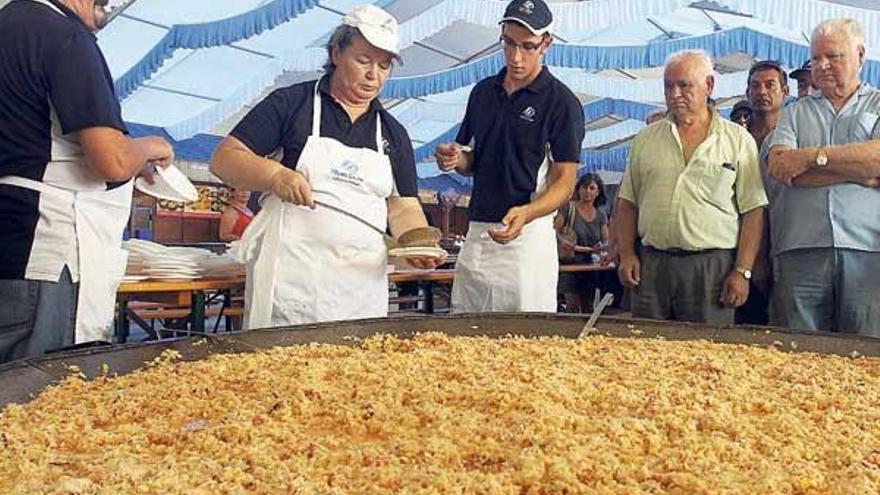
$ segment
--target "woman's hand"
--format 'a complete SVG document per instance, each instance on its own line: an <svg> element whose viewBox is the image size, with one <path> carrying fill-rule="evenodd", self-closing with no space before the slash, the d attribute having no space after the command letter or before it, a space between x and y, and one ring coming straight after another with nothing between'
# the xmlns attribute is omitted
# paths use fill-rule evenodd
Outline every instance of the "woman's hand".
<svg viewBox="0 0 880 495"><path fill-rule="evenodd" d="M443 264L447 258L445 254L441 257L432 257L424 256L404 257L404 262L414 268L421 269L434 269Z"/></svg>
<svg viewBox="0 0 880 495"><path fill-rule="evenodd" d="M296 205L307 206L314 209L315 205L313 199L311 186L307 178L300 172L285 167L277 171L270 179L270 191L283 201L292 203Z"/></svg>

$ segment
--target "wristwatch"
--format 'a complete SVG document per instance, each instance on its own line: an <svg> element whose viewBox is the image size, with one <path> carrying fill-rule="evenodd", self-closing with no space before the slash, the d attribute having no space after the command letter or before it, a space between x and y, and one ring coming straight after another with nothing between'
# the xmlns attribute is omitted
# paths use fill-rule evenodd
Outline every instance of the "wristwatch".
<svg viewBox="0 0 880 495"><path fill-rule="evenodd" d="M750 280L752 276L752 272L748 269L743 267L737 266L734 269L737 273L744 277L746 280Z"/></svg>
<svg viewBox="0 0 880 495"><path fill-rule="evenodd" d="M815 166L821 168L826 167L828 163L828 157L825 151L825 149L820 147L817 152L815 160Z"/></svg>

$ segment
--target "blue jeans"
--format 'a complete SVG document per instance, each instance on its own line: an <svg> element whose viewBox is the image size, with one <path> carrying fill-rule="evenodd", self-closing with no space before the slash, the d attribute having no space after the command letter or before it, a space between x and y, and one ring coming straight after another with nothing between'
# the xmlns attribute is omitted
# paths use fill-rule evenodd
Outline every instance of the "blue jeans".
<svg viewBox="0 0 880 495"><path fill-rule="evenodd" d="M772 324L802 330L816 330L853 333L880 338L880 253L835 248L795 249L782 253L775 258L774 267L775 286L771 303Z"/></svg>
<svg viewBox="0 0 880 495"><path fill-rule="evenodd" d="M70 271L65 267L58 282L26 280L0 280L0 363L26 357L39 355L49 351L73 345L75 338L75 322L78 291L78 284L71 283Z"/></svg>

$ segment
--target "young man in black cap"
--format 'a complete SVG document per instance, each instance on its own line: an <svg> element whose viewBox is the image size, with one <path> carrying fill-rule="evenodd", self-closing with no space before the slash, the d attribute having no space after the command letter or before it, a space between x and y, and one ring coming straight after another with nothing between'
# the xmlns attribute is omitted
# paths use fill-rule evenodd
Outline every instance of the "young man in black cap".
<svg viewBox="0 0 880 495"><path fill-rule="evenodd" d="M551 43L552 14L543 0L514 0L505 9L500 40L506 66L496 75L479 82L471 93L465 117L455 143L441 144L435 150L440 169L474 176L474 185L469 210L470 223L467 239L458 258L452 297L453 310L457 312L506 311L555 311L558 270L553 214L572 194L585 128L582 108L575 95L543 66L542 60Z"/></svg>
<svg viewBox="0 0 880 495"><path fill-rule="evenodd" d="M809 58L800 68L793 71L788 75L797 81L798 99L810 95L814 89L811 70L812 64Z"/></svg>

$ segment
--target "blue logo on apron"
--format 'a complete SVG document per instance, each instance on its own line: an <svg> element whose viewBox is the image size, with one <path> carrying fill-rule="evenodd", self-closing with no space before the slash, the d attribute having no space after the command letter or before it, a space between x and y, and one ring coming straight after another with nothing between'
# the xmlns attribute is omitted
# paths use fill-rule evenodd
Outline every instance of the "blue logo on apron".
<svg viewBox="0 0 880 495"><path fill-rule="evenodd" d="M335 180L346 182L356 185L360 185L364 182L364 178L358 175L359 169L357 164L350 160L345 160L339 166L331 168L331 177Z"/></svg>

